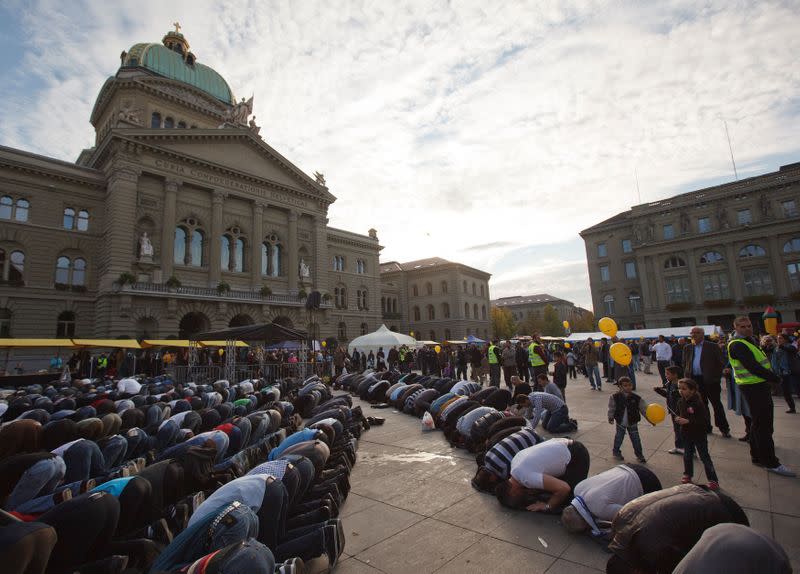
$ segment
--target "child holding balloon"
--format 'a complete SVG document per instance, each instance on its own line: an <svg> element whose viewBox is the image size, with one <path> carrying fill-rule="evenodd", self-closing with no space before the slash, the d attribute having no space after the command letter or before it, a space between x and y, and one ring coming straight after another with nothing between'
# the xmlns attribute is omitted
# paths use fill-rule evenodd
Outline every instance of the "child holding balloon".
<svg viewBox="0 0 800 574"><path fill-rule="evenodd" d="M608 421L610 425L616 423L616 431L612 453L617 460L625 460L620 449L626 433L630 436L631 441L637 460L641 463L646 463L638 430L638 423L647 412L647 407L642 397L633 392L633 387L630 378L623 376L618 379L617 384L621 390L610 396L608 404Z"/></svg>
<svg viewBox="0 0 800 574"><path fill-rule="evenodd" d="M707 434L706 430L709 423L709 415L703 400L699 395L697 383L693 379L683 378L678 383L678 388L681 398L678 403L679 415L675 420L681 427L681 431L684 442L684 474L681 482L685 484L692 482L693 472L694 453L696 449L705 469L709 490L719 490L719 484L715 469L708 450Z"/></svg>

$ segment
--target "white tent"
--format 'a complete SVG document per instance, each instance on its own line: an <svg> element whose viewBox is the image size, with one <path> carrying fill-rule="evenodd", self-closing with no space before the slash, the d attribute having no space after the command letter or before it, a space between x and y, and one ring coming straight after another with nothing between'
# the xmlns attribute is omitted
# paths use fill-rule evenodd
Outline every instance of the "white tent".
<svg viewBox="0 0 800 574"><path fill-rule="evenodd" d="M689 337L691 329L695 326L685 326L683 327L666 327L645 329L627 330L619 330L616 335L620 339L654 339L661 335L668 337L672 336L679 337ZM596 341L604 337L608 339L611 338L600 332L592 333L573 333L568 336L562 338L567 341L581 341L591 338ZM706 337L713 334L720 334L721 330L719 326L711 325L699 325L704 329Z"/></svg>
<svg viewBox="0 0 800 574"><path fill-rule="evenodd" d="M384 324L379 329L374 332L363 335L356 338L349 342L348 346L348 350L351 354L356 348L359 352L377 352L380 347L383 347L384 353L388 355L388 351L393 346L399 347L405 345L411 348L417 347L417 340L410 336L395 332L389 330Z"/></svg>

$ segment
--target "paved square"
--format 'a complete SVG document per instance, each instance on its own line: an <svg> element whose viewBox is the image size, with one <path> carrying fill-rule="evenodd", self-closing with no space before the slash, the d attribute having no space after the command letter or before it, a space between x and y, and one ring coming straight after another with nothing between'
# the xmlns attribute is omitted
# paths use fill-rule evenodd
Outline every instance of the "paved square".
<svg viewBox="0 0 800 574"><path fill-rule="evenodd" d="M352 491L342 511L347 538L345 554L336 571L343 573L479 573L495 570L579 574L604 571L608 554L588 537L568 534L555 517L504 509L492 496L475 491L469 483L477 468L473 455L462 449L451 449L440 431L422 432L420 420L390 409L376 410L354 397L354 404L361 404L366 416L386 417L386 424L369 429L360 440L359 460L351 476ZM710 451L723 488L745 509L753 528L776 538L790 556L794 569L800 572L800 480L772 475L750 464L747 444L735 440L744 434L743 420L727 410L733 438L724 440L717 431L709 439ZM572 418L579 420L579 430L573 437L584 442L592 455L590 476L617 465L610 452L615 428L606 421L608 396L616 388L606 384L603 393L590 391L586 377L568 383L567 398ZM678 484L682 473L682 458L666 452L672 445L672 427L666 421L655 428L642 422L640 431L649 467L657 474L665 487ZM786 407L782 397L775 397L775 439L778 458L795 470L800 470L800 415L785 414ZM638 373L638 392L649 402L663 402L651 389L659 383L657 376ZM628 438L621 449L628 460L636 461ZM705 480L699 460L696 466L696 482Z"/></svg>

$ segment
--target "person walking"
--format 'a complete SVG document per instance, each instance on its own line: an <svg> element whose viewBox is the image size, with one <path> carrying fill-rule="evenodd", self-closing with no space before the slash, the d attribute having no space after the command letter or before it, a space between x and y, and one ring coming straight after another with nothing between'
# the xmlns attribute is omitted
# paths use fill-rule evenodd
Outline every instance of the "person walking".
<svg viewBox="0 0 800 574"><path fill-rule="evenodd" d="M646 374L651 374L651 354L650 345L647 340L642 339L639 345L639 354L642 362L643 368L643 372Z"/></svg>
<svg viewBox="0 0 800 574"><path fill-rule="evenodd" d="M516 344L515 356L516 354L516 365L519 376L526 382L530 382L530 376L528 362L528 356L527 349L521 341Z"/></svg>
<svg viewBox="0 0 800 574"><path fill-rule="evenodd" d="M489 367L490 386L499 387L500 381L500 370L501 353L496 345L498 341L496 340L492 340L487 351L487 359Z"/></svg>
<svg viewBox="0 0 800 574"><path fill-rule="evenodd" d="M547 373L547 365L546 352L541 342L537 333L534 333L532 341L528 347L528 357L531 373L531 381L535 381L537 376L541 373Z"/></svg>
<svg viewBox="0 0 800 574"><path fill-rule="evenodd" d="M601 390L601 382L599 367L598 368L599 356L598 349L594 344L592 338L588 338L582 348L582 352L585 358L585 366L592 390Z"/></svg>
<svg viewBox="0 0 800 574"><path fill-rule="evenodd" d="M714 413L714 422L724 438L730 438L730 429L721 399L721 378L724 365L722 355L718 345L710 341L706 341L703 327L695 326L690 330L691 342L683 348L683 371L684 377L693 379L697 383L701 397L707 408L709 401ZM712 433L710 417L706 433Z"/></svg>
<svg viewBox="0 0 800 574"><path fill-rule="evenodd" d="M729 361L733 372L734 380L748 404L751 414L750 447L751 460L755 464L764 466L769 471L780 475L794 477L795 473L780 462L775 453L773 437L774 407L769 382L780 382L780 377L772 371L770 363L763 351L752 342L753 326L748 316L740 316L735 319L734 324L735 332L728 344Z"/></svg>
<svg viewBox="0 0 800 574"><path fill-rule="evenodd" d="M576 368L577 358L575 353L571 348L566 355L566 362L568 370L569 377L573 379L577 378Z"/></svg>
<svg viewBox="0 0 800 574"><path fill-rule="evenodd" d="M664 335L659 335L658 340L653 347L656 356L657 368L663 384L666 384L666 378L665 369L670 365L672 358L672 348L665 340Z"/></svg>
<svg viewBox="0 0 800 574"><path fill-rule="evenodd" d="M782 379L781 384L784 398L788 407L787 414L796 414L796 407L794 399L792 395L792 373L791 366L793 361L797 361L797 351L789 342L788 338L784 334L779 334L777 338L771 358L771 362L773 369Z"/></svg>
<svg viewBox="0 0 800 574"><path fill-rule="evenodd" d="M618 460L625 460L620 450L626 433L629 435L637 460L641 463L646 463L638 428L638 424L642 416L646 415L646 405L642 397L633 392L633 387L629 378L624 376L618 379L617 384L620 390L609 397L608 408L608 424L616 424L616 431L612 451L614 458Z"/></svg>
<svg viewBox="0 0 800 574"><path fill-rule="evenodd" d="M679 415L675 420L681 427L681 432L684 443L684 472L681 482L687 484L692 482L695 448L704 467L708 481L708 488L715 491L719 489L719 481L708 450L708 441L706 431L708 423L708 412L698 390L698 384L691 379L686 378L679 380L678 387L681 398L678 402Z"/></svg>
<svg viewBox="0 0 800 574"><path fill-rule="evenodd" d="M511 388L511 377L517 374L516 359L516 351L510 342L506 342L502 352L502 366L504 382L509 389Z"/></svg>

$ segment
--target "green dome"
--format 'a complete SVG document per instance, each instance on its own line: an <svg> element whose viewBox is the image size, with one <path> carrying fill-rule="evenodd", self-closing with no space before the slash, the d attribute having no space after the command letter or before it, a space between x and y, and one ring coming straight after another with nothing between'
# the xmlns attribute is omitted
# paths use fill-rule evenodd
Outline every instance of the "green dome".
<svg viewBox="0 0 800 574"><path fill-rule="evenodd" d="M122 68L144 68L164 77L180 81L193 86L221 101L231 106L234 102L234 97L226 81L216 71L211 68L195 62L193 55L187 52L186 56L159 43L140 43L132 46L123 59Z"/></svg>

